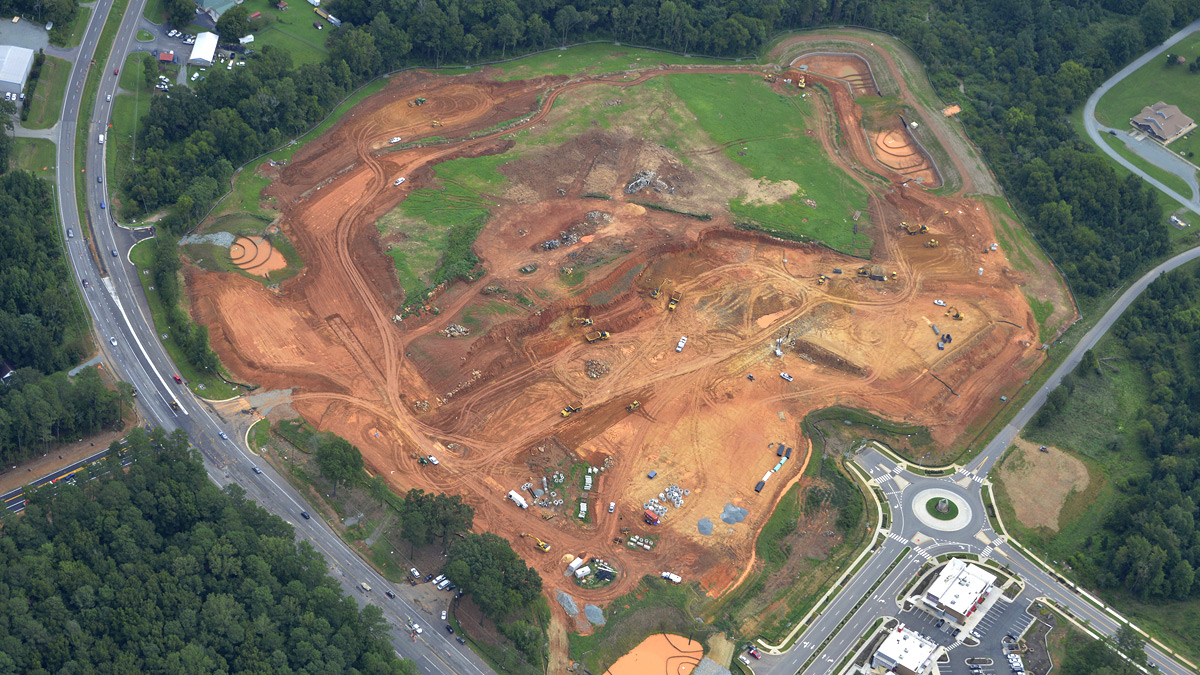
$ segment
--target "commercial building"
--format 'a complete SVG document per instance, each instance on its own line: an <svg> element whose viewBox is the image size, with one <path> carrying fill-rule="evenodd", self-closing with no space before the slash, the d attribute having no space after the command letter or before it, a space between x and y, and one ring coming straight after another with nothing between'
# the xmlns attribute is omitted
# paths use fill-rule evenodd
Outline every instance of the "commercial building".
<svg viewBox="0 0 1200 675"><path fill-rule="evenodd" d="M210 32L204 32L197 35L188 61L188 65L202 66L212 66L217 46L217 35Z"/></svg>
<svg viewBox="0 0 1200 675"><path fill-rule="evenodd" d="M871 666L876 672L891 671L901 675L924 675L930 671L934 663L934 655L939 646L901 624L895 630L888 635L871 658Z"/></svg>
<svg viewBox="0 0 1200 675"><path fill-rule="evenodd" d="M1177 106L1169 105L1160 101L1152 105L1145 107L1141 112L1130 120L1131 125L1163 144L1167 145L1195 129L1196 125L1191 118L1183 114Z"/></svg>
<svg viewBox="0 0 1200 675"><path fill-rule="evenodd" d="M995 588L996 576L977 566L956 558L951 560L944 565L923 596L923 602L932 612L960 624L966 621Z"/></svg>
<svg viewBox="0 0 1200 675"><path fill-rule="evenodd" d="M0 91L7 93L18 94L22 93L32 66L34 52L28 48L8 45L0 46Z"/></svg>

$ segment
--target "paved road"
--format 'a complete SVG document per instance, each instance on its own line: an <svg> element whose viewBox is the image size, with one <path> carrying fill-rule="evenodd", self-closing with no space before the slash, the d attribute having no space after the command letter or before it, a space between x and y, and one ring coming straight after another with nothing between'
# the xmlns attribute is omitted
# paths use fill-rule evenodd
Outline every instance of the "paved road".
<svg viewBox="0 0 1200 675"><path fill-rule="evenodd" d="M358 557L321 519L303 520L297 516L302 510L315 511L267 465L261 474L253 473L254 459L240 443L220 438L222 430L235 439L235 427L173 380L174 369L155 333L136 272L127 258L128 250L140 235L115 226L101 202L105 201L104 153L108 146L100 144L98 135L106 133L113 106L105 97L116 92L119 78L112 71L120 67L135 44L136 33L146 0L134 0L125 13L108 63L90 64L112 0L98 0L70 75L63 115L57 126L57 202L66 237L66 250L109 368L137 388L139 407L145 419L168 430L183 428L202 453L209 476L220 486L234 481L245 489L249 498L292 523L298 535L312 543L327 559L331 569L349 593L364 580L374 588L371 594L350 593L360 601L380 605L391 626L402 627L409 616L431 628L413 642L404 629L393 630L391 639L399 654L416 661L423 673L478 675L491 671L472 651L458 644L444 631L438 618L419 610L405 598L408 587L392 585ZM83 101L83 88L90 68L101 68L101 86L95 102ZM76 206L74 176L85 171L86 209L82 222ZM76 166L74 150L77 133L88 136L84 165ZM91 255L81 222L88 223L97 256ZM79 129L76 122L80 107L94 106ZM396 600L385 599L383 593L387 588L399 593ZM178 401L179 411L172 410L170 401Z"/></svg>
<svg viewBox="0 0 1200 675"><path fill-rule="evenodd" d="M1099 123L1095 117L1096 106L1101 97L1120 81L1150 61L1160 58L1171 46L1200 29L1200 18L1169 38L1163 43L1126 66L1096 89L1085 104L1084 121L1088 135L1097 146L1114 160L1194 212L1200 215L1200 185L1197 181L1196 170L1189 164L1152 141L1134 142L1126 127L1111 129ZM1191 188L1190 198L1180 195L1124 158L1103 139L1102 134L1111 132L1124 142L1128 148L1157 166L1183 178Z"/></svg>
<svg viewBox="0 0 1200 675"><path fill-rule="evenodd" d="M810 623L793 648L780 656L767 655L754 671L788 675L797 672L813 657L805 672L830 673L877 618L898 613L895 595L929 557L950 552L974 553L1006 564L1028 584L1021 598L1048 597L1070 608L1075 616L1088 619L1093 630L1113 636L1120 625L1112 614L1099 611L1073 589L1061 583L992 530L985 517L980 485L1012 442L1045 401L1048 394L1074 368L1142 292L1162 274L1200 257L1200 247L1169 258L1132 284L1072 350L1044 385L974 460L950 477L934 478L911 474L869 447L853 458L883 491L894 519L883 543L824 611ZM972 511L955 532L938 532L915 516L925 505L917 496L932 488L956 494ZM1152 645L1146 651L1162 672L1180 675L1191 672ZM907 545L911 550L893 570L887 571ZM870 593L869 599L856 610L858 603ZM849 615L846 625L839 629L838 624Z"/></svg>

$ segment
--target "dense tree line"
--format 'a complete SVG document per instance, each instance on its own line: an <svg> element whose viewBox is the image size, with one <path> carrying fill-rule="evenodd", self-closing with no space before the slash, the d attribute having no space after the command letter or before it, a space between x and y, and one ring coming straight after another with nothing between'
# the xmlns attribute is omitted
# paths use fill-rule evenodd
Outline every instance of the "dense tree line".
<svg viewBox="0 0 1200 675"><path fill-rule="evenodd" d="M1144 649L1144 641L1138 633L1126 625L1121 624L1117 634L1111 639L1074 641L1069 643L1067 654L1061 665L1063 675L1139 675L1148 671L1148 661ZM1060 620L1058 625L1063 626L1067 622Z"/></svg>
<svg viewBox="0 0 1200 675"><path fill-rule="evenodd" d="M119 427L122 413L132 404L131 388L124 382L116 391L106 388L95 369L87 368L71 379L62 371L46 377L32 369L16 370L5 386L0 386L0 462L13 463L47 453L54 444L73 441L108 428Z"/></svg>
<svg viewBox="0 0 1200 675"><path fill-rule="evenodd" d="M439 538L443 551L448 547L448 538L456 534L467 532L472 528L474 512L470 505L463 503L461 496L453 495L426 493L419 489L410 489L405 496L401 510L401 535L414 548L418 545L434 544L435 538Z"/></svg>
<svg viewBox="0 0 1200 675"><path fill-rule="evenodd" d="M5 536L0 537L0 630L0 671L25 673L82 672L212 673L216 672L416 674L415 664L398 658L386 638L388 628L377 606L360 609L329 576L324 559L308 542L296 542L291 526L246 499L242 489L232 484L222 491L209 481L198 456L181 430L168 435L159 428L151 440L138 429L128 438L133 463L123 472L114 458L97 469L98 478L36 492L23 517L5 522Z"/></svg>
<svg viewBox="0 0 1200 675"><path fill-rule="evenodd" d="M1196 574L1200 561L1200 420L1195 411L1200 407L1200 364L1197 360L1200 338L1200 272L1178 271L1156 280L1113 327L1112 333L1147 379L1148 395L1144 407L1137 412L1131 431L1135 447L1126 449L1118 439L1110 450L1143 453L1152 465L1147 473L1117 477L1118 496L1099 533L1087 539L1085 546L1071 557L1070 564L1103 588L1123 588L1143 601L1183 600L1200 597ZM1056 410L1045 417L1040 411L1036 422L1047 423L1073 389L1075 378L1099 377L1099 366L1093 354L1050 396Z"/></svg>
<svg viewBox="0 0 1200 675"><path fill-rule="evenodd" d="M79 361L87 348L82 339L82 317L63 250L49 184L23 171L14 171L0 177L0 280L0 358L14 368L30 367L46 374L69 367Z"/></svg>
<svg viewBox="0 0 1200 675"><path fill-rule="evenodd" d="M0 14L7 16L24 16L40 23L52 21L63 30L75 17L78 10L76 0L0 0Z"/></svg>
<svg viewBox="0 0 1200 675"><path fill-rule="evenodd" d="M512 549L508 541L490 533L479 534L469 533L451 547L443 571L449 579L471 597L483 614L493 619L501 633L513 641L528 663L541 667L545 660L545 626L549 619L549 611L542 596L542 582L538 573L527 566L523 559Z"/></svg>
<svg viewBox="0 0 1200 675"><path fill-rule="evenodd" d="M219 360L210 348L207 327L194 324L179 302L180 298L179 276L180 264L177 246L172 236L155 238L155 250L152 268L156 290L163 302L166 320L172 337L190 363L199 370L208 373L218 373L220 365Z"/></svg>

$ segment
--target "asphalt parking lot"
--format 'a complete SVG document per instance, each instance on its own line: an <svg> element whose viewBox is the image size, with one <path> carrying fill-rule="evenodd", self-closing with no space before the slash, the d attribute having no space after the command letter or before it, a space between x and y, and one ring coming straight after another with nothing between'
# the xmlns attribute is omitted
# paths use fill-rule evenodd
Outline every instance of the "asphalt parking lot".
<svg viewBox="0 0 1200 675"><path fill-rule="evenodd" d="M965 630L957 638L952 635L954 628L947 622L939 629L937 625L939 619L917 607L897 614L898 620L937 644L947 648L950 659L949 663L939 663L939 668L942 673L957 675L973 675L967 664L968 659L987 658L992 660L992 665L983 665L982 670L983 675L1011 675L1012 671L1003 649L1003 639L1007 634L1020 635L1034 619L1024 611L1029 604L1019 596L1014 602L1008 602L1002 599L995 603L975 629L981 636L980 645L970 646L961 641L968 635Z"/></svg>

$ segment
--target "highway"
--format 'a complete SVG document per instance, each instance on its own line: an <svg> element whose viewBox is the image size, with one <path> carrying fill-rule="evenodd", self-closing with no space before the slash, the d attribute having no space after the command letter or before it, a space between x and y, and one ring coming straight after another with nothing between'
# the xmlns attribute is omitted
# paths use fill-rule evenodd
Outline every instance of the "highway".
<svg viewBox="0 0 1200 675"><path fill-rule="evenodd" d="M113 104L105 98L117 93L119 78L115 74L132 48L146 0L133 0L126 11L107 63L90 64L113 0L97 0L69 78L62 116L57 126L57 201L68 257L94 327L107 368L136 387L138 407L146 420L167 430L184 429L201 452L210 478L219 485L237 482L256 503L292 523L297 533L324 554L335 579L359 602L377 604L394 629L389 637L399 654L415 661L423 673L478 675L492 671L473 652L444 631L438 617L418 609L404 597L408 587L391 584L357 556L320 518L300 519L301 510L319 514L268 465L261 466L262 474L254 474L255 459L240 442L232 426L173 379L175 371L153 328L146 300L127 252L141 235L117 227L101 203L108 202L103 156L108 146L100 142L100 134L106 134ZM101 68L101 85L95 102L83 101L85 81L91 68ZM82 221L77 208L75 175L85 172L86 212ZM74 153L76 134L87 134L86 164L78 167ZM409 637L405 622L410 617L430 628L414 640ZM77 115L91 103L92 115L77 128ZM88 223L97 257L91 255L84 225ZM364 594L358 585L365 581L374 589ZM395 601L383 596L388 588L397 593ZM179 411L172 410L171 401L178 401ZM224 431L231 440L220 438Z"/></svg>

